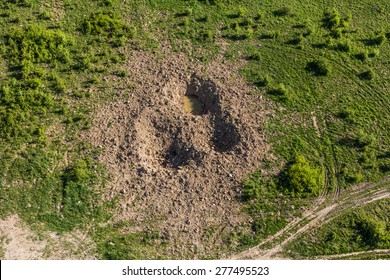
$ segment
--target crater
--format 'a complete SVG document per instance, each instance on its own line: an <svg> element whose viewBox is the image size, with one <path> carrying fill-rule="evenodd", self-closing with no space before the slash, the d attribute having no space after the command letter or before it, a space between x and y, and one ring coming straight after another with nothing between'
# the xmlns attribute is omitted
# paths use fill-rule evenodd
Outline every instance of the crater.
<svg viewBox="0 0 390 280"><path fill-rule="evenodd" d="M204 106L198 96L192 95L184 95L183 98L183 105L185 112L190 113L194 115L202 115L204 112Z"/></svg>

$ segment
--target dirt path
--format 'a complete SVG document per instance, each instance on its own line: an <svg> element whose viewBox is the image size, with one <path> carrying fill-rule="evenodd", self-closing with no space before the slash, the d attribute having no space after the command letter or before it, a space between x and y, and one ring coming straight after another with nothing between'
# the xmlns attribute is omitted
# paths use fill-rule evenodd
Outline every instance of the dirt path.
<svg viewBox="0 0 390 280"><path fill-rule="evenodd" d="M342 254L333 255L329 255L317 256L316 259L330 259L328 260L334 259L338 259L352 257L362 255L390 255L390 250L388 249L377 249L375 250L365 251L348 253Z"/></svg>
<svg viewBox="0 0 390 280"><path fill-rule="evenodd" d="M37 233L24 224L17 215L12 215L4 219L0 219L0 241L2 242L3 254L2 258L9 260L26 260L49 259L96 259L96 256L94 252L95 246L86 233L82 233L78 231L71 232L63 235L59 235L47 232Z"/></svg>
<svg viewBox="0 0 390 280"><path fill-rule="evenodd" d="M257 246L249 249L236 255L231 256L231 259L265 259L280 258L279 254L283 251L285 245L289 243L305 232L321 226L325 223L330 221L344 211L357 207L360 207L369 203L386 198L390 198L390 189L388 184L390 180L390 178L386 178L378 183L368 184L363 184L357 185L351 188L352 191L349 194L342 197L336 202L332 202L330 205L326 205L327 200L323 198L319 199L310 210L306 211L301 218L297 219L292 222L279 232L263 241ZM263 245L270 243L280 238L281 237L285 237L275 245L269 249L262 249ZM299 224L304 223L303 226Z"/></svg>

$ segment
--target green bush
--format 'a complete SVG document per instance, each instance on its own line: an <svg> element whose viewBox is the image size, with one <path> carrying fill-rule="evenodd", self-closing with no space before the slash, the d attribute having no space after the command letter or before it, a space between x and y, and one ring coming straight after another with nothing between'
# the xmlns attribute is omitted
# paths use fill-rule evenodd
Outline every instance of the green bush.
<svg viewBox="0 0 390 280"><path fill-rule="evenodd" d="M243 186L242 197L244 201L247 201L258 198L262 195L261 194L265 192L264 188L265 184L264 180L261 178L259 173L255 173L243 182Z"/></svg>
<svg viewBox="0 0 390 280"><path fill-rule="evenodd" d="M349 40L345 40L341 42L338 42L334 48L335 50L349 53L349 51L350 53L352 49L351 42Z"/></svg>
<svg viewBox="0 0 390 280"><path fill-rule="evenodd" d="M87 19L83 21L82 26L82 30L85 34L98 35L103 35L109 37L122 36L126 36L132 39L135 35L135 30L124 24L116 15L111 12L97 12L90 15Z"/></svg>
<svg viewBox="0 0 390 280"><path fill-rule="evenodd" d="M363 217L359 217L357 221L355 221L355 226L354 228L357 232L357 241L359 241L366 245L367 245L373 248L376 248L382 244L386 244L390 242L390 235L387 229L385 221L379 221L374 219L370 217L365 216Z"/></svg>
<svg viewBox="0 0 390 280"><path fill-rule="evenodd" d="M318 196L320 192L324 185L324 173L322 169L311 166L304 156L297 156L293 162L289 164L287 168L283 174L282 187L286 193L290 194L295 197L301 197Z"/></svg>
<svg viewBox="0 0 390 280"><path fill-rule="evenodd" d="M379 46L383 44L386 40L387 39L385 35L383 34L376 36L371 38L364 41L367 46Z"/></svg>
<svg viewBox="0 0 390 280"><path fill-rule="evenodd" d="M276 87L271 88L268 90L268 94L270 94L276 96L283 96L287 95L288 91L284 84L282 83L281 83Z"/></svg>
<svg viewBox="0 0 390 280"><path fill-rule="evenodd" d="M353 56L357 59L363 62L367 60L368 58L368 52L366 51L362 51L357 53Z"/></svg>
<svg viewBox="0 0 390 280"><path fill-rule="evenodd" d="M22 84L12 81L6 84L3 84L0 90L0 136L4 138L12 139L16 140L16 138L31 135L34 130L34 124L36 121L37 116L44 114L49 109L53 106L54 103L51 95L44 93L41 88L41 81L38 79L26 81L26 83Z"/></svg>
<svg viewBox="0 0 390 280"><path fill-rule="evenodd" d="M293 14L291 7L284 6L286 7L283 7L279 9L274 11L273 14L276 16L280 16L278 17L285 16L292 16Z"/></svg>
<svg viewBox="0 0 390 280"><path fill-rule="evenodd" d="M359 74L359 78L363 80L373 80L375 77L375 72L371 69L367 70L369 71L365 71Z"/></svg>
<svg viewBox="0 0 390 280"><path fill-rule="evenodd" d="M42 27L33 25L35 26L29 26L22 29L21 28L13 29L5 38L7 59L15 66L20 67L23 73L27 76L33 72L33 64L38 63L53 63L57 61L64 62L70 61L69 60L70 55L69 48L73 43L62 31L47 30Z"/></svg>
<svg viewBox="0 0 390 280"><path fill-rule="evenodd" d="M331 74L332 70L331 66L330 66L329 62L323 59L318 59L308 63L306 69L311 72L312 72L317 76L327 76Z"/></svg>
<svg viewBox="0 0 390 280"><path fill-rule="evenodd" d="M341 19L339 14L337 10L331 10L333 11L329 11L325 12L323 20L323 26L328 29L331 30L333 30L340 27Z"/></svg>

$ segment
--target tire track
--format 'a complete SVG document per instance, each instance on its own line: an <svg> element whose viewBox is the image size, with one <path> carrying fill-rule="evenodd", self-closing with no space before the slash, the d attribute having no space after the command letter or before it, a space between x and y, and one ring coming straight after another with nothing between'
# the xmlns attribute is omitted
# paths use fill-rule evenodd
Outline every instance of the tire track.
<svg viewBox="0 0 390 280"><path fill-rule="evenodd" d="M334 202L324 208L318 208L322 203L312 208L304 214L302 218L293 221L282 230L262 242L257 246L235 255L231 256L231 259L268 259L276 257L283 251L285 245L286 245L302 234L312 229L317 228L330 221L347 210L363 206L372 202L390 197L390 188L389 184L390 178L386 178L381 181L376 183L363 185L365 186L360 188L360 185L354 187L352 192L341 198L338 202ZM305 219L309 219L308 223L301 226L293 233L288 236L272 248L265 250L260 247L266 243L271 242L277 238L288 232ZM375 188L379 186L378 190Z"/></svg>

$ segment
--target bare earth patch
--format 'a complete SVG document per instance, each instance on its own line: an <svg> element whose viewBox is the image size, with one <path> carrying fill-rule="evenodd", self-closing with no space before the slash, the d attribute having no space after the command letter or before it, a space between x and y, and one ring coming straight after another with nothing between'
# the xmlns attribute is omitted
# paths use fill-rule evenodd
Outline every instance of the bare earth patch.
<svg viewBox="0 0 390 280"><path fill-rule="evenodd" d="M96 108L94 126L84 137L98 147L102 147L103 151L100 160L107 165L112 177L107 195L111 197L120 195L121 212L115 217L115 221L134 220L136 228L159 230L164 238L174 245L169 253L178 258L193 258L204 257L211 253L211 245L215 251L222 245L222 239L215 236L228 236L232 230L247 222L249 218L241 213L237 198L242 180L257 168L258 164L267 156L269 148L258 128L264 122L266 113L263 98L259 95L249 95L252 90L237 73L238 64L224 62L219 58L203 68L190 62L183 54L171 54L167 51L164 59L158 60L145 53L133 52L126 64L129 78L113 81L118 95L128 94L129 98ZM183 95L194 97L202 103L202 111L197 114L192 114L185 109L183 103ZM214 238L205 239L205 231L211 229ZM131 89L124 89L131 80L136 85Z"/></svg>
<svg viewBox="0 0 390 280"><path fill-rule="evenodd" d="M28 228L28 226L22 223L18 216L15 215L7 217L6 219L0 219L0 239L3 250L1 258L9 260L22 260L45 259L95 259L94 250L94 245L85 234L78 231L69 233L62 235L58 235L46 232L41 234L35 232Z"/></svg>

